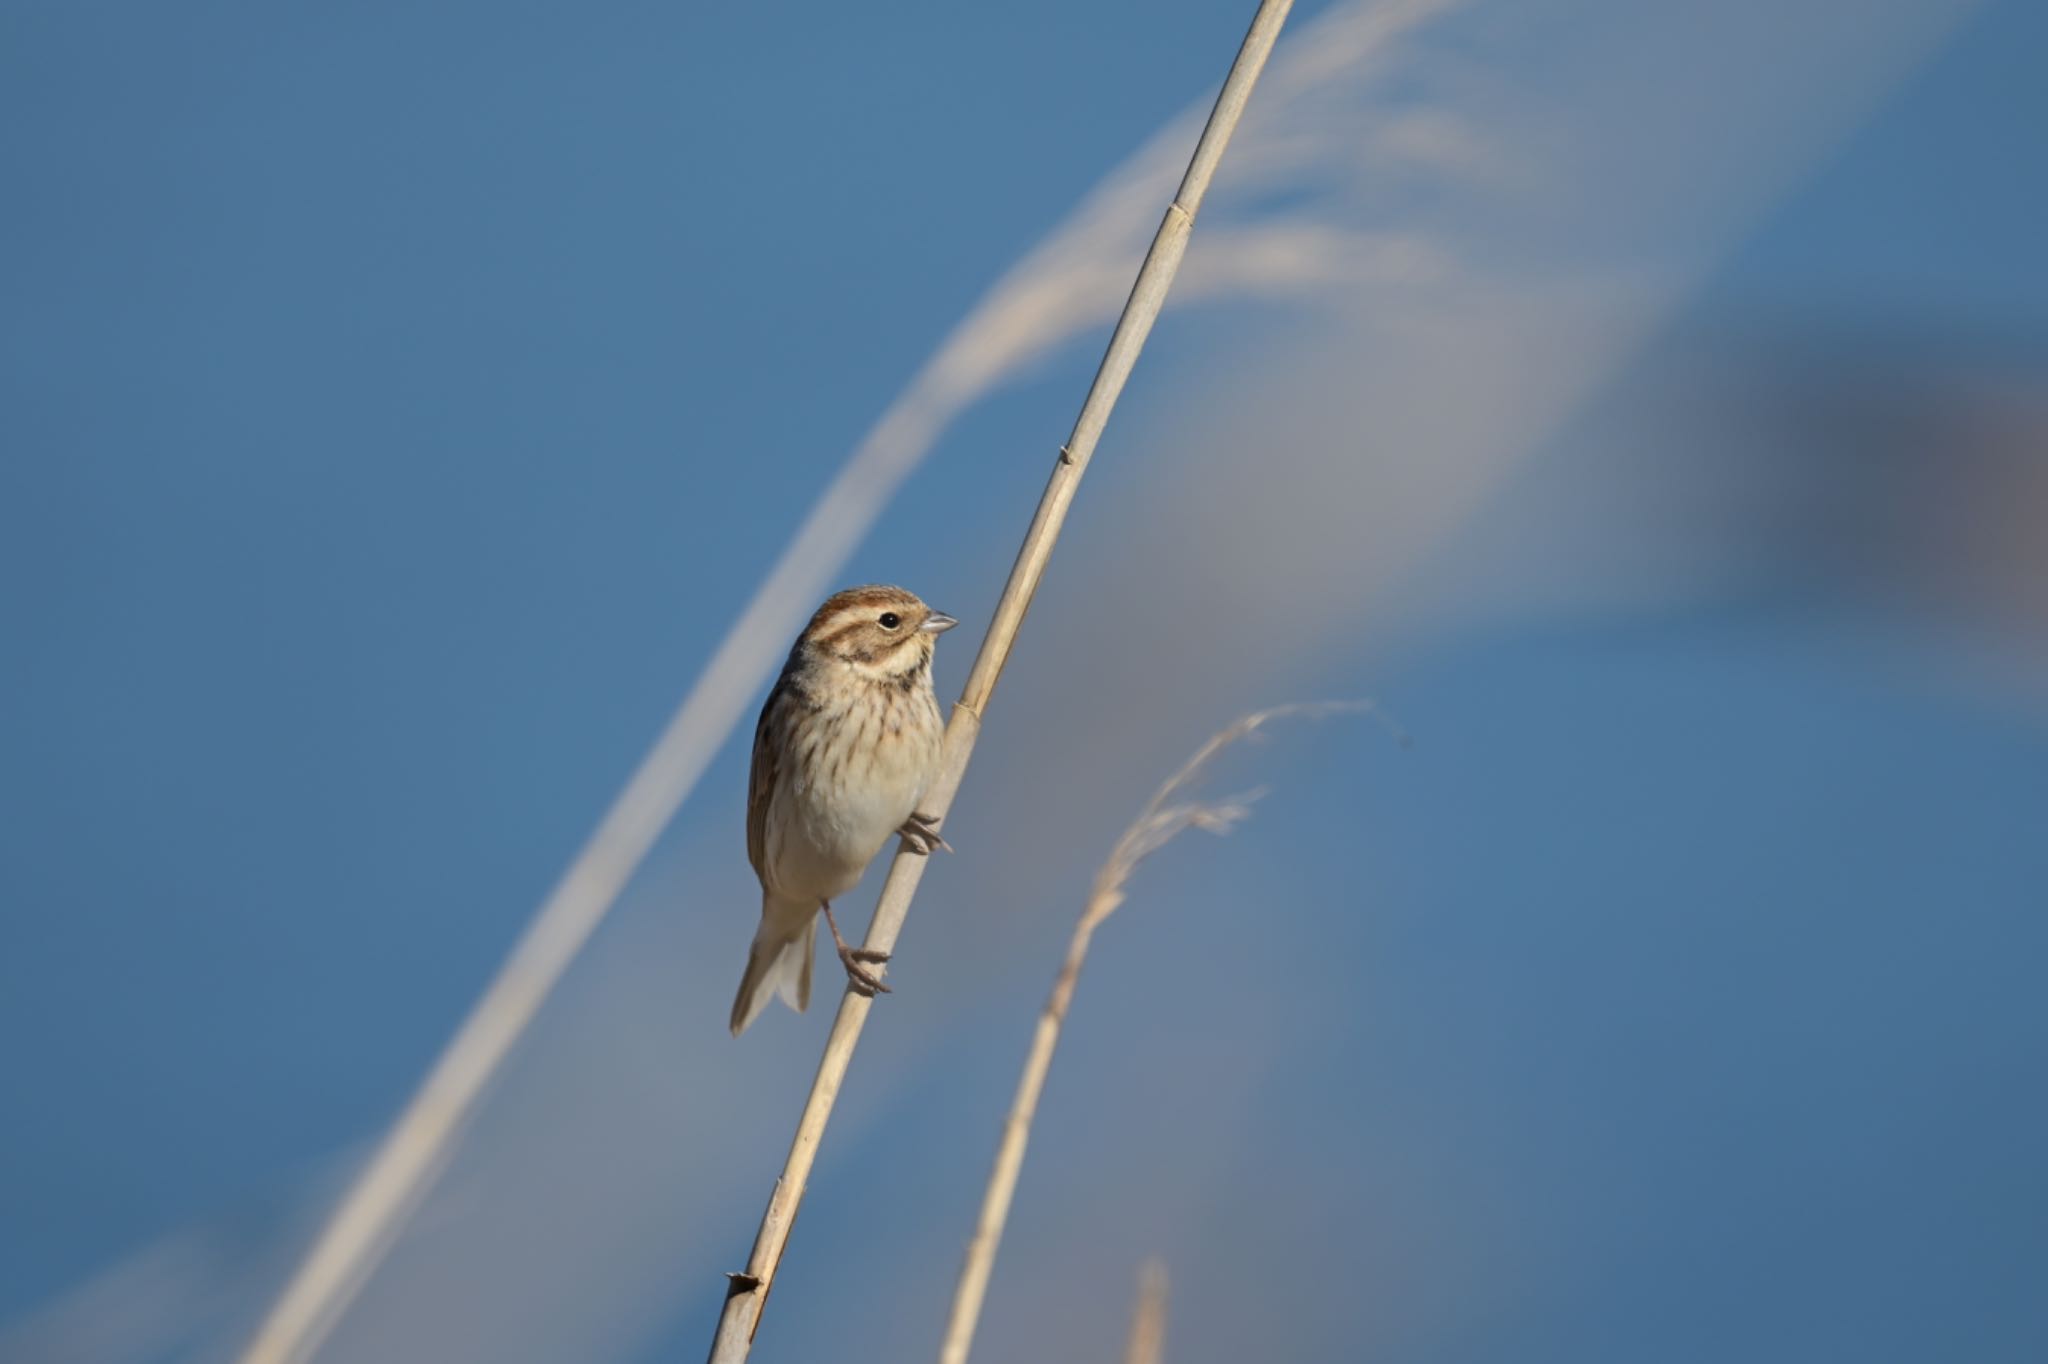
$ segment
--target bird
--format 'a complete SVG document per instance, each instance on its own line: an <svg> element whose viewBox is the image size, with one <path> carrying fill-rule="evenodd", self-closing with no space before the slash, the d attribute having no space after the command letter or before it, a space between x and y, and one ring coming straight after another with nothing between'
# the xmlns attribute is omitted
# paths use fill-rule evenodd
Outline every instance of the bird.
<svg viewBox="0 0 2048 1364"><path fill-rule="evenodd" d="M918 809L939 765L944 728L930 672L937 637L959 622L900 587L868 584L838 592L820 606L794 644L757 721L747 799L747 853L762 890L761 916L730 1018L731 1035L738 1037L775 996L802 1013L810 997L817 919L822 911L852 989L869 996L889 989L868 966L887 960L887 954L849 946L832 915L831 900L851 889L892 835L918 855L945 847L936 818Z"/></svg>

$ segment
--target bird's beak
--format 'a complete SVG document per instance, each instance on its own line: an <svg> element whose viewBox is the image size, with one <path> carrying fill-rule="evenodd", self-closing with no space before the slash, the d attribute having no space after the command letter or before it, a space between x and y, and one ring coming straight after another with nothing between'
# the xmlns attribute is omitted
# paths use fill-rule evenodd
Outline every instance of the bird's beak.
<svg viewBox="0 0 2048 1364"><path fill-rule="evenodd" d="M935 634L942 633L954 627L959 623L957 619L941 612L932 611L919 628L921 632Z"/></svg>

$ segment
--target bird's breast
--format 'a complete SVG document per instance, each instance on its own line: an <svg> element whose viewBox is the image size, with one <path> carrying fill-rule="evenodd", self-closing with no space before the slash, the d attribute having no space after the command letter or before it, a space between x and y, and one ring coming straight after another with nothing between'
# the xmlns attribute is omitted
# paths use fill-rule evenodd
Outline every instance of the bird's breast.
<svg viewBox="0 0 2048 1364"><path fill-rule="evenodd" d="M937 765L940 734L937 706L928 686L920 694L874 686L820 707L809 719L810 732L793 743L768 814L767 847L770 875L777 888L803 898L829 899L853 887L867 865L910 815Z"/></svg>

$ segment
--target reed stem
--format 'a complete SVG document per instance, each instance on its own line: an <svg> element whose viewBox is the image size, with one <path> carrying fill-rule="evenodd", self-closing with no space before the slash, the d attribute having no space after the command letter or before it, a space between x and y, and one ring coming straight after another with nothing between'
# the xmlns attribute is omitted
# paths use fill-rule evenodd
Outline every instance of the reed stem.
<svg viewBox="0 0 2048 1364"><path fill-rule="evenodd" d="M949 809L971 755L985 710L1045 569L1080 481L1179 268L1198 209L1290 9L1293 0L1262 0L1210 115L1173 202L1167 207L1072 431L1061 450L948 726L940 771L921 804L941 820ZM873 1000L850 990L843 996L786 1160L769 1200L744 1272L732 1276L709 1356L710 1364L737 1364L747 1358L826 1126ZM876 952L892 953L928 858L899 851L891 866L864 944Z"/></svg>

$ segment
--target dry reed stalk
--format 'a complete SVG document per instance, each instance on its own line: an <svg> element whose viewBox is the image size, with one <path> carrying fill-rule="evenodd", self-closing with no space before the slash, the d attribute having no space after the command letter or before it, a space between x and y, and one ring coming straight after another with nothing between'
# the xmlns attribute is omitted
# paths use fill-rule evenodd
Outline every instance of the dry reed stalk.
<svg viewBox="0 0 2048 1364"><path fill-rule="evenodd" d="M966 1364L1028 1143L1030 1128L1095 929L1123 903L1127 884L1141 863L1190 828L1222 835L1248 816L1259 791L1208 801L1181 798L1220 751L1252 735L1275 718L1318 718L1344 712L1378 712L1368 701L1286 704L1249 714L1209 738L1164 784L1121 836L1095 878L1034 1035L1003 1130L975 1230L957 1284L940 1353L941 1364Z"/></svg>
<svg viewBox="0 0 2048 1364"><path fill-rule="evenodd" d="M1168 1290L1168 1277L1164 1263L1156 1258L1146 1261L1141 1270L1139 1289L1124 1357L1124 1364L1163 1364Z"/></svg>
<svg viewBox="0 0 2048 1364"><path fill-rule="evenodd" d="M1103 429L1146 340L1184 255L1197 211L1292 4L1292 0L1262 0L1215 102L1174 200L1166 209L1073 428L1059 454L946 732L941 767L921 805L940 820L949 809L970 757L986 708ZM732 1276L709 1356L710 1364L735 1364L747 1358L826 1126L873 999L848 989L842 998L782 1172L773 1190L745 1270ZM891 954L928 859L898 850L883 888L863 946L882 954Z"/></svg>

